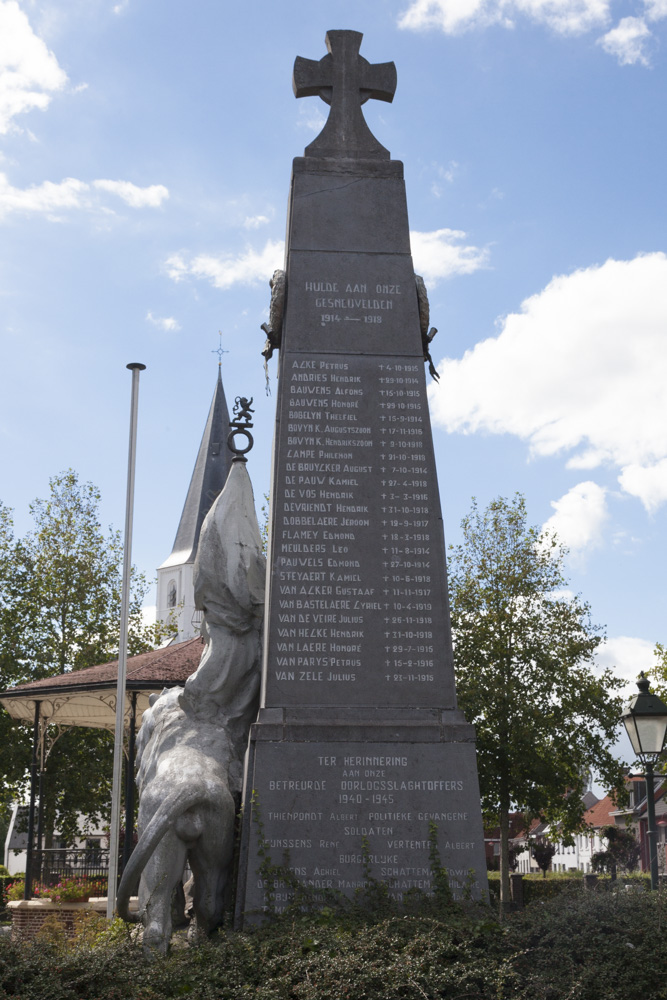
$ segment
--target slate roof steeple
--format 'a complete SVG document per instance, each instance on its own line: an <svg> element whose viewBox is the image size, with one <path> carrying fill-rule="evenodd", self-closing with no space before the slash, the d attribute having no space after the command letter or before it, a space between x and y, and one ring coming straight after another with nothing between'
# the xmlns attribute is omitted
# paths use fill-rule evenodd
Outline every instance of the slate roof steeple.
<svg viewBox="0 0 667 1000"><path fill-rule="evenodd" d="M217 382L191 480L171 554L160 568L194 563L202 524L206 515L226 482L233 456L227 445L230 421L219 365Z"/></svg>

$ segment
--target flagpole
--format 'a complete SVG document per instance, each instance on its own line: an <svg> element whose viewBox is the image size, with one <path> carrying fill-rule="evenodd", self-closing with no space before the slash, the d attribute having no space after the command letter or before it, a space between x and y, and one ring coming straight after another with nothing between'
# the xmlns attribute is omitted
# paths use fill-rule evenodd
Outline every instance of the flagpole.
<svg viewBox="0 0 667 1000"><path fill-rule="evenodd" d="M110 919L114 916L118 878L120 810L121 802L123 744L129 610L132 534L136 453L137 419L139 383L140 372L147 367L140 363L131 363L126 366L132 373L130 424L125 525L121 601L120 635L117 685L111 820L109 839L109 862L106 918Z"/></svg>

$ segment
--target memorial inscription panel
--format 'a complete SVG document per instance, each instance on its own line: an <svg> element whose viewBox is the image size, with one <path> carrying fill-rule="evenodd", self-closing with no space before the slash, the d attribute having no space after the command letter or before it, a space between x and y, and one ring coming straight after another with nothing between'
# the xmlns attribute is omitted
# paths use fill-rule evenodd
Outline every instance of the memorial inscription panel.
<svg viewBox="0 0 667 1000"><path fill-rule="evenodd" d="M341 356L290 352L284 359L277 471L274 498L272 580L266 686L266 704L453 705L452 671L443 654L448 646L442 528L422 359L389 356Z"/></svg>
<svg viewBox="0 0 667 1000"><path fill-rule="evenodd" d="M289 351L326 352L385 355L404 354L411 347L417 361L422 359L422 353L419 337L414 330L417 303L414 274L409 256L401 257L383 254L358 254L317 252L317 262L312 261L313 254L295 250L290 256L289 273L290 299L287 306L295 323L289 341ZM406 339L406 333L412 329L413 336Z"/></svg>
<svg viewBox="0 0 667 1000"><path fill-rule="evenodd" d="M264 846L274 864L285 864L311 891L335 890L348 895L364 885L364 850L373 876L386 883L391 896L400 900L409 889L432 890L432 873L429 857L431 824L436 824L440 851L448 857L448 873L454 897L479 889L478 881L469 874L479 863L476 840L470 833L469 794L477 785L476 770L456 746L444 762L439 744L347 743L318 744L316 750L308 750L309 766L304 768L304 744L284 743L272 756L272 774L257 775L255 794L267 834ZM246 897L248 910L262 911L271 892L277 910L283 909L289 900L288 888L279 880L267 884L255 862L249 877Z"/></svg>

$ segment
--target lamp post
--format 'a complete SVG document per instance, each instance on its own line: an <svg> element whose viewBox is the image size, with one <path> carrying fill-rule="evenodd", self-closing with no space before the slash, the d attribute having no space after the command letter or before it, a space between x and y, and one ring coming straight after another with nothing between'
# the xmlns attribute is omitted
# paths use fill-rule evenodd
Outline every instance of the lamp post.
<svg viewBox="0 0 667 1000"><path fill-rule="evenodd" d="M647 791L647 815L648 823L647 834L649 850L651 885L652 891L658 888L657 842L655 815L654 778L654 763L663 750L667 733L667 706L657 695L649 692L649 681L642 672L637 683L639 690L623 713L622 718L635 753L645 767Z"/></svg>

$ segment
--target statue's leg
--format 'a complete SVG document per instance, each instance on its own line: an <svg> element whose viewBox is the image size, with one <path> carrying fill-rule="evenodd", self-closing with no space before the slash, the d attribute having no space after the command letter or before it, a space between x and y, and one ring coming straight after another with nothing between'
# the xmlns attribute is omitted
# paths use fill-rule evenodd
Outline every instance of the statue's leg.
<svg viewBox="0 0 667 1000"><path fill-rule="evenodd" d="M189 850L188 856L194 879L193 906L196 926L191 926L190 938L194 941L196 937L210 934L221 923L226 901L226 889L233 859L234 827L234 810L232 797L228 794L225 799L225 808L216 810L216 814L209 819L206 835L202 836Z"/></svg>
<svg viewBox="0 0 667 1000"><path fill-rule="evenodd" d="M143 918L144 929L143 942L144 951L147 955L154 954L166 955L171 938L172 928L171 906L173 890L182 877L186 856L186 847L173 830L169 830L165 835L146 865L140 882L139 903Z"/></svg>

